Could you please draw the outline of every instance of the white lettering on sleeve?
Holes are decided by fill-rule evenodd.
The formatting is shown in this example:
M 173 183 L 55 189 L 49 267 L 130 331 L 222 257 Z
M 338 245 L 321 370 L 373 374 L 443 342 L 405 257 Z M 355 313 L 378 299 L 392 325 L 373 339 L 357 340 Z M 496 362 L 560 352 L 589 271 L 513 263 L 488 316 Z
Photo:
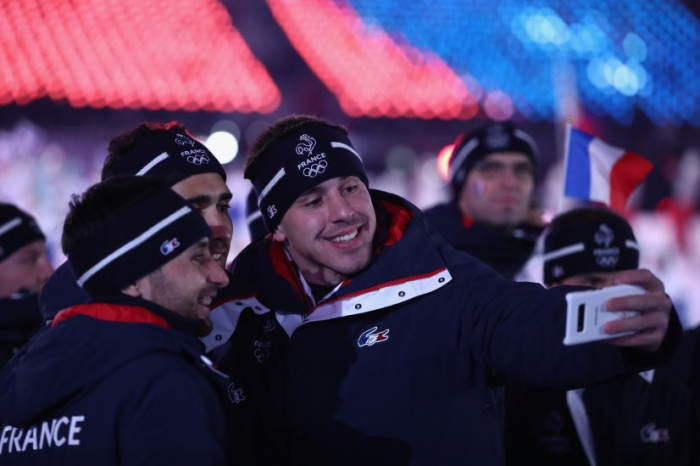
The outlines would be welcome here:
M 84 428 L 79 424 L 84 423 L 85 415 L 68 417 L 64 416 L 60 418 L 45 421 L 38 425 L 34 425 L 27 428 L 19 428 L 9 425 L 2 427 L 0 434 L 0 454 L 20 453 L 31 450 L 35 451 L 54 446 L 60 447 L 66 444 L 70 446 L 77 446 L 82 443 L 78 437 Z M 65 429 L 61 430 L 64 425 Z

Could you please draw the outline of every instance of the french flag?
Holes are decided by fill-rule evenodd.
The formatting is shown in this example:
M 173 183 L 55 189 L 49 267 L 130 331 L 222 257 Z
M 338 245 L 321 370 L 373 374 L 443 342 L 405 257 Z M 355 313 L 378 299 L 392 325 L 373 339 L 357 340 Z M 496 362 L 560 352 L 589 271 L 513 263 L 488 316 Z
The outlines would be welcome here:
M 612 146 L 597 138 L 585 132 L 570 127 L 569 144 L 567 150 L 566 171 L 564 189 L 564 196 L 578 198 L 606 204 L 612 209 L 620 213 L 624 213 L 628 198 L 639 184 L 643 181 L 653 168 L 652 164 L 640 155 Z

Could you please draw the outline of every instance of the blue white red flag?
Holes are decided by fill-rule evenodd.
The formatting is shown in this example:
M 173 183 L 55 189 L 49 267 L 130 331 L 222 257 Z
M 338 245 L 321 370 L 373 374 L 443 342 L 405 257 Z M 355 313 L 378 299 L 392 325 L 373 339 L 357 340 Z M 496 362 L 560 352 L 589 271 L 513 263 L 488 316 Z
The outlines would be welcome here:
M 564 185 L 564 196 L 578 198 L 603 203 L 620 213 L 624 213 L 628 198 L 637 187 L 646 177 L 654 166 L 640 155 L 609 145 L 600 139 L 580 130 L 571 127 L 567 152 L 566 169 Z

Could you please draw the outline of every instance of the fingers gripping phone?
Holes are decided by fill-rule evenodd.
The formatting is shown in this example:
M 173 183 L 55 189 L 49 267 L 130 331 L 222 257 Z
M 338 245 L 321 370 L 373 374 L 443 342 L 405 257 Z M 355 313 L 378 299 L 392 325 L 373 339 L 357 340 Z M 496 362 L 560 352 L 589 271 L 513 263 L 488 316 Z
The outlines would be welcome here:
M 567 308 L 567 317 L 565 338 L 562 342 L 566 345 L 574 345 L 593 341 L 613 338 L 631 334 L 634 332 L 624 332 L 612 334 L 605 333 L 603 328 L 606 323 L 613 320 L 628 318 L 639 314 L 634 311 L 620 311 L 612 312 L 607 310 L 607 301 L 612 298 L 633 295 L 645 294 L 645 290 L 641 287 L 632 285 L 618 285 L 597 290 L 573 292 L 566 294 Z

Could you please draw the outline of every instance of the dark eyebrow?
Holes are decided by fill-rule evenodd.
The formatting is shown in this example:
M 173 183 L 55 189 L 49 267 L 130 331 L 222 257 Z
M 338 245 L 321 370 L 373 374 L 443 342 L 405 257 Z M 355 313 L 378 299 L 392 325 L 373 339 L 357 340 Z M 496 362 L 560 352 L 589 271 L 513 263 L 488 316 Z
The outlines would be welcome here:
M 209 195 L 203 194 L 187 198 L 187 201 L 193 204 L 197 205 L 206 204 L 210 204 L 213 198 Z

